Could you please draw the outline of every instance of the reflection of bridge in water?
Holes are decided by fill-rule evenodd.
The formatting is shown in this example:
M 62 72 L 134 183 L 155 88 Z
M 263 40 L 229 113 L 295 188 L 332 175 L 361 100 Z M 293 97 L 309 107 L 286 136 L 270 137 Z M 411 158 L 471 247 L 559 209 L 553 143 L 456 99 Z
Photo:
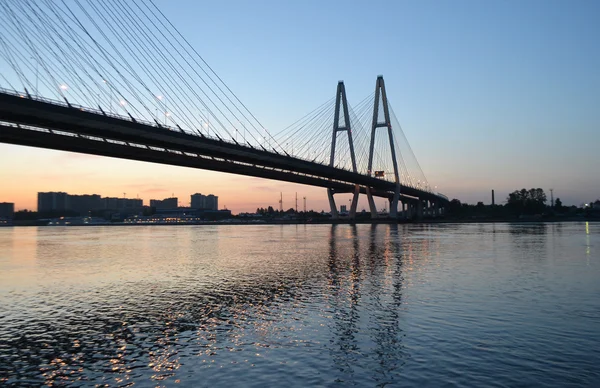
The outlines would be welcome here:
M 332 357 L 343 375 L 342 379 L 347 382 L 352 381 L 358 361 L 367 353 L 374 352 L 369 356 L 374 380 L 379 384 L 393 383 L 394 377 L 392 371 L 396 370 L 404 363 L 407 356 L 402 344 L 402 331 L 400 320 L 402 297 L 402 280 L 403 254 L 398 234 L 398 228 L 392 225 L 384 231 L 374 225 L 369 232 L 368 247 L 361 248 L 356 226 L 350 228 L 352 247 L 344 258 L 339 256 L 337 248 L 336 225 L 331 229 L 330 244 L 330 285 L 329 294 L 333 321 L 332 328 L 337 348 L 331 350 Z M 367 320 L 367 328 L 362 327 Z M 378 237 L 378 233 L 386 235 Z
M 53 4 L 29 4 L 21 6 L 7 7 L 0 17 L 1 29 L 0 61 L 3 69 L 0 96 L 0 142 L 210 170 L 304 184 L 326 188 L 333 218 L 339 217 L 334 194 L 351 193 L 349 217 L 355 218 L 359 194 L 366 194 L 372 218 L 379 216 L 373 197 L 386 198 L 389 202 L 389 217 L 421 217 L 425 214 L 439 215 L 448 200 L 429 185 L 404 135 L 388 100 L 383 78 L 378 76 L 374 93 L 352 108 L 348 103 L 344 84 L 340 81 L 334 98 L 277 134 L 271 134 L 255 117 L 159 11 L 148 9 L 133 10 L 128 4 L 116 13 L 111 3 L 91 8 Z M 157 29 L 156 20 L 163 26 Z
M 255 256 L 256 268 L 248 267 L 248 262 L 241 262 L 226 271 L 214 268 L 219 275 L 229 274 L 230 280 L 221 279 L 216 284 L 201 274 L 205 261 L 192 261 L 180 268 L 177 280 L 129 282 L 86 291 L 80 294 L 81 301 L 46 291 L 31 298 L 48 306 L 32 320 L 25 312 L 20 324 L 0 334 L 8 347 L 0 348 L 0 372 L 38 382 L 41 369 L 46 372 L 45 383 L 87 378 L 89 382 L 115 378 L 140 382 L 140 372 L 153 374 L 172 381 L 186 374 L 185 368 L 207 368 L 213 360 L 230 366 L 249 358 L 256 363 L 255 353 L 264 354 L 275 368 L 282 360 L 293 361 L 296 353 L 310 351 L 305 346 L 323 350 L 330 356 L 321 368 L 338 372 L 323 378 L 360 382 L 375 381 L 383 384 L 399 377 L 399 370 L 408 355 L 402 344 L 402 271 L 408 246 L 401 244 L 397 225 L 352 226 L 335 225 L 330 228 L 318 227 L 325 239 L 301 257 L 290 257 L 284 261 L 274 256 L 265 261 Z M 314 227 L 297 227 L 293 250 L 301 252 L 304 230 L 314 231 Z M 272 269 L 272 260 L 276 260 L 285 271 Z M 295 227 L 285 226 L 286 233 Z M 39 253 L 49 251 L 45 245 Z M 35 333 L 45 332 L 43 339 Z

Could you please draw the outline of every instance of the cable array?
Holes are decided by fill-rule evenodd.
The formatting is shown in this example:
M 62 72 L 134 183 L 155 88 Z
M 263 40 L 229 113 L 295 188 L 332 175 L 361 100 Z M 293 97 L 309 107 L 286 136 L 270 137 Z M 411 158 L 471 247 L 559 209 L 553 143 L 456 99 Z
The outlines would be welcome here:
M 329 164 L 331 148 L 333 125 L 335 110 L 335 97 L 333 97 L 286 128 L 274 135 L 290 154 L 300 158 L 324 164 Z M 350 123 L 358 172 L 362 174 L 369 174 L 368 165 L 375 94 L 371 93 L 357 104 L 349 107 Z M 430 191 L 429 185 L 392 108 L 388 100 L 394 147 L 397 159 L 400 182 L 404 185 L 423 190 Z M 395 181 L 388 131 L 386 127 L 378 127 L 375 132 L 375 136 L 372 175 L 377 171 L 383 171 L 385 175 L 381 178 L 389 181 Z M 352 168 L 349 143 L 347 137 L 347 132 L 341 130 L 337 135 L 334 166 L 351 171 Z M 378 113 L 378 123 L 385 123 L 383 106 L 380 99 Z M 343 115 L 340 111 L 340 126 L 344 128 Z
M 353 130 L 353 138 L 358 172 L 364 174 L 368 174 L 368 164 L 370 140 L 370 123 L 369 118 L 372 114 L 374 99 L 374 92 L 366 97 L 357 104 L 349 109 L 351 123 Z
M 274 134 L 274 138 L 278 139 L 278 143 L 284 145 L 290 154 L 298 158 L 325 164 L 329 163 L 329 155 L 327 152 L 331 142 L 331 129 L 333 124 L 335 98 L 331 98 L 310 112 L 279 132 Z M 329 135 L 329 141 L 325 139 Z
M 0 0 L 0 87 L 24 93 L 32 98 L 51 98 L 82 106 L 97 108 L 106 114 L 153 123 L 157 126 L 174 128 L 198 136 L 215 138 L 291 156 L 326 165 L 330 164 L 335 98 L 330 99 L 280 132 L 272 135 L 239 99 L 151 0 Z M 386 127 L 376 128 L 372 171 L 368 171 L 369 153 L 375 96 L 373 92 L 348 110 L 358 172 L 363 174 L 384 171 L 383 179 L 393 181 L 394 177 L 389 138 Z M 401 184 L 429 191 L 429 185 L 390 105 L 389 110 Z M 335 167 L 352 171 L 351 153 L 346 131 L 336 133 Z M 384 122 L 384 108 L 379 106 L 378 122 Z M 345 126 L 343 113 L 340 125 Z
M 175 127 L 191 134 L 213 137 L 285 154 L 285 149 L 247 108 L 157 7 L 152 0 L 106 0 L 101 2 L 92 0 L 0 0 L 0 86 L 36 96 L 63 100 L 68 103 L 97 108 L 108 114 L 119 115 L 153 123 L 158 126 Z
M 392 131 L 394 138 L 394 143 L 397 155 L 402 155 L 402 163 L 406 180 L 402 180 L 403 184 L 422 190 L 432 192 L 432 189 L 409 143 L 397 117 L 393 110 L 391 102 L 388 100 L 390 116 L 392 127 Z

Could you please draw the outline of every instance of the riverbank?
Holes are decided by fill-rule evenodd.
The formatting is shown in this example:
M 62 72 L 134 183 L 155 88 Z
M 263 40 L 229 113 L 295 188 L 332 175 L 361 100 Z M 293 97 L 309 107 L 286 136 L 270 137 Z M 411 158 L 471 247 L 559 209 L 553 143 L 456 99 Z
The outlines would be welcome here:
M 48 225 L 48 221 L 14 221 L 12 225 L 3 225 L 3 227 L 20 227 L 43 226 L 53 227 L 60 226 L 162 226 L 195 225 L 287 225 L 310 224 L 432 224 L 455 223 L 467 224 L 474 223 L 545 223 L 595 221 L 600 221 L 599 217 L 585 217 L 531 217 L 523 218 L 515 217 L 493 218 L 435 218 L 419 220 L 403 220 L 381 219 L 372 220 L 368 218 L 355 220 L 343 219 L 336 220 L 326 219 L 296 220 L 235 220 L 235 219 L 216 221 L 200 221 L 188 222 L 184 221 L 180 222 L 173 221 L 169 222 L 143 223 L 117 222 L 80 224 Z

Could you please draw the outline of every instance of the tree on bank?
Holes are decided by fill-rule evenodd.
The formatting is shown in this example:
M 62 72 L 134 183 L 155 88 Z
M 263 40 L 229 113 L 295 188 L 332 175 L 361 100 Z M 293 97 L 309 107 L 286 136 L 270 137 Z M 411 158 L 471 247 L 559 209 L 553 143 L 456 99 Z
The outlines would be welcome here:
M 563 204 L 562 206 L 562 201 L 557 197 L 555 201 L 555 206 L 554 204 L 555 210 L 560 211 L 562 210 Z
M 456 215 L 460 214 L 462 205 L 460 200 L 456 199 L 453 199 L 449 202 L 448 207 L 448 212 L 451 214 Z
M 547 197 L 543 189 L 539 188 L 533 188 L 529 190 L 522 188 L 524 189 L 512 191 L 507 198 L 507 202 L 506 207 L 516 214 L 524 214 L 526 215 L 539 214 L 543 213 L 546 208 Z

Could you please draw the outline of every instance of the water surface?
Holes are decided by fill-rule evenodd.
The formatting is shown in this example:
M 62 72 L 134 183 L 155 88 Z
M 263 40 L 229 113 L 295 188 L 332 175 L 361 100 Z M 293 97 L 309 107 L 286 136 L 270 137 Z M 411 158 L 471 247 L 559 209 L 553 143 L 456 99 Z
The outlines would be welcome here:
M 197 226 L 0 228 L 0 385 L 7 386 L 211 386 L 443 386 L 600 386 L 600 223 L 516 224 L 364 225 L 243 225 Z

